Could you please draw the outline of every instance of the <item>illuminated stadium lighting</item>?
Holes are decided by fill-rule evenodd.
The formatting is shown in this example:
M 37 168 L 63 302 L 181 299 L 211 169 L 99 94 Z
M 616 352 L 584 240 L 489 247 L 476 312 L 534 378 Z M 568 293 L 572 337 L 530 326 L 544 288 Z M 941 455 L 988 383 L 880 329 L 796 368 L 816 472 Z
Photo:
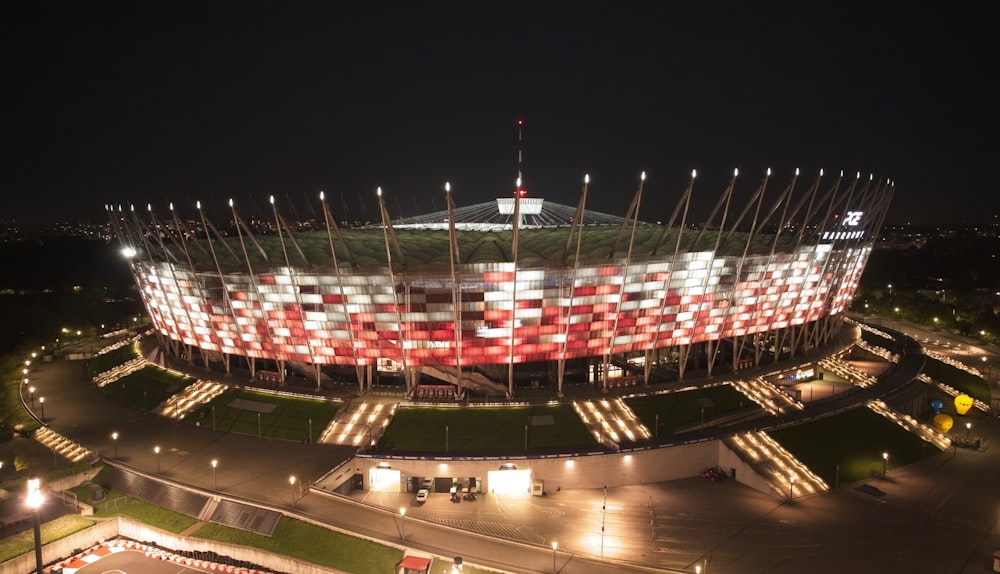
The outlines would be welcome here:
M 786 194 L 772 200 L 773 205 L 802 205 L 795 214 L 783 209 L 741 209 L 721 200 L 706 221 L 687 212 L 696 173 L 695 169 L 670 222 L 639 225 L 638 207 L 623 217 L 586 210 L 585 192 L 578 207 L 556 204 L 537 197 L 498 200 L 401 219 L 383 218 L 374 225 L 343 227 L 331 216 L 321 228 L 297 229 L 274 209 L 274 217 L 253 226 L 235 210 L 215 216 L 233 229 L 223 235 L 197 203 L 201 219 L 189 224 L 176 215 L 170 225 L 111 209 L 108 216 L 124 250 L 143 237 L 142 257 L 129 256 L 129 264 L 155 332 L 229 368 L 230 360 L 259 361 L 316 366 L 356 369 L 361 390 L 371 385 L 372 369 L 404 376 L 409 396 L 415 396 L 415 369 L 458 392 L 464 387 L 514 392 L 514 381 L 500 377 L 471 380 L 470 365 L 495 366 L 542 362 L 585 361 L 590 382 L 605 388 L 628 375 L 605 358 L 631 362 L 645 381 L 656 360 L 645 360 L 647 354 L 707 345 L 748 335 L 778 340 L 783 330 L 795 327 L 805 334 L 795 338 L 813 347 L 828 340 L 852 300 L 889 203 L 887 179 L 813 186 L 801 192 L 825 201 L 793 201 Z M 738 361 L 731 350 L 711 353 L 712 361 Z M 594 412 L 587 416 L 603 425 L 622 417 Z M 516 226 L 520 250 L 514 250 L 497 232 L 512 236 Z M 334 430 L 343 440 L 358 441 L 357 431 Z M 618 428 L 614 432 L 639 437 L 639 428 Z M 738 168 L 723 197 L 731 197 Z M 832 208 L 850 217 L 827 217 Z M 512 225 L 515 203 L 521 224 Z

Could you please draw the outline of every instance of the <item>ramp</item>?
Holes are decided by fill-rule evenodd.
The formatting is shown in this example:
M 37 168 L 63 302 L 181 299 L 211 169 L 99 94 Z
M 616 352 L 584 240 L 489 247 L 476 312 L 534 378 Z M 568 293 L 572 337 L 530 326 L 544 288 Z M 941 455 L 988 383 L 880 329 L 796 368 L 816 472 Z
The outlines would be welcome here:
M 452 384 L 458 385 L 462 388 L 477 391 L 483 391 L 488 389 L 499 394 L 507 394 L 508 388 L 504 385 L 491 380 L 481 373 L 463 371 L 461 375 L 461 381 L 459 381 L 458 373 L 456 369 L 449 367 L 435 367 L 425 366 L 420 368 L 420 372 L 427 375 Z

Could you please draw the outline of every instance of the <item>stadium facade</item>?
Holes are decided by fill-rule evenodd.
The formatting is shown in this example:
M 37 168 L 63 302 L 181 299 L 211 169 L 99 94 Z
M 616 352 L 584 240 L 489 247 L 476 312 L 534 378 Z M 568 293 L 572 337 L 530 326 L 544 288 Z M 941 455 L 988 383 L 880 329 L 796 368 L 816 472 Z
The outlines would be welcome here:
M 365 225 L 339 224 L 321 193 L 322 217 L 289 222 L 272 201 L 269 215 L 244 218 L 231 200 L 223 216 L 209 217 L 200 204 L 184 218 L 171 205 L 167 217 L 129 207 L 106 207 L 163 349 L 221 371 L 247 367 L 252 378 L 281 385 L 290 371 L 314 378 L 318 386 L 345 373 L 364 391 L 387 376 L 397 379 L 411 398 L 430 386 L 460 398 L 467 390 L 511 394 L 540 382 L 562 394 L 565 383 L 593 384 L 606 391 L 610 386 L 684 378 L 686 371 L 740 370 L 808 350 L 833 339 L 856 289 L 895 189 L 890 181 L 840 175 L 826 182 L 822 174 L 797 190 L 798 172 L 777 193 L 767 194 L 771 170 L 737 203 L 735 171 L 704 220 L 690 213 L 695 174 L 681 187 L 677 203 L 666 223 L 642 222 L 639 215 L 645 181 L 643 176 L 623 218 L 586 210 L 587 182 L 575 208 L 515 194 L 486 203 L 456 209 L 447 190 L 447 210 L 406 219 L 391 219 L 379 189 L 377 222 Z

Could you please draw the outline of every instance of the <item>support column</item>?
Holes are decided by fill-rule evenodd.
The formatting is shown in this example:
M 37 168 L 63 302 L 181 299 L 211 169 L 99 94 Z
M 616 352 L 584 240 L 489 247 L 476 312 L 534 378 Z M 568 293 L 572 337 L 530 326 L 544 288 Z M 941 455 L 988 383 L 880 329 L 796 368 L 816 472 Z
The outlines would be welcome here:
M 563 388 L 565 369 L 565 358 L 562 358 L 557 361 L 557 391 L 558 397 L 563 398 Z

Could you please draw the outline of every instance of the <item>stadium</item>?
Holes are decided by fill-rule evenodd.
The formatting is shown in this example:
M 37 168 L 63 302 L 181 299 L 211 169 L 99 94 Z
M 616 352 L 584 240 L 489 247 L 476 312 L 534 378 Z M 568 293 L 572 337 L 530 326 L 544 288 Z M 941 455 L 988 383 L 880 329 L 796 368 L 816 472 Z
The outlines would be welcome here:
M 166 217 L 131 207 L 106 207 L 163 350 L 223 373 L 242 368 L 263 385 L 280 386 L 291 373 L 315 381 L 316 388 L 349 380 L 362 394 L 377 385 L 399 385 L 409 400 L 426 396 L 465 399 L 469 393 L 511 397 L 532 388 L 562 396 L 565 385 L 589 385 L 598 390 L 684 379 L 686 373 L 736 372 L 815 349 L 835 336 L 861 276 L 895 189 L 890 181 L 840 175 L 825 182 L 822 170 L 812 182 L 798 187 L 799 171 L 776 193 L 767 193 L 771 172 L 740 194 L 736 170 L 706 216 L 690 212 L 697 173 L 681 187 L 675 208 L 666 222 L 644 222 L 640 216 L 646 174 L 642 176 L 624 218 L 587 210 L 588 179 L 584 181 L 576 207 L 525 196 L 519 184 L 509 198 L 458 208 L 446 188 L 447 210 L 406 218 L 390 216 L 380 189 L 374 222 L 344 224 L 320 193 L 316 218 L 287 219 L 271 197 L 269 213 L 241 214 L 233 203 L 212 217 L 200 204 L 184 217 L 171 205 Z

